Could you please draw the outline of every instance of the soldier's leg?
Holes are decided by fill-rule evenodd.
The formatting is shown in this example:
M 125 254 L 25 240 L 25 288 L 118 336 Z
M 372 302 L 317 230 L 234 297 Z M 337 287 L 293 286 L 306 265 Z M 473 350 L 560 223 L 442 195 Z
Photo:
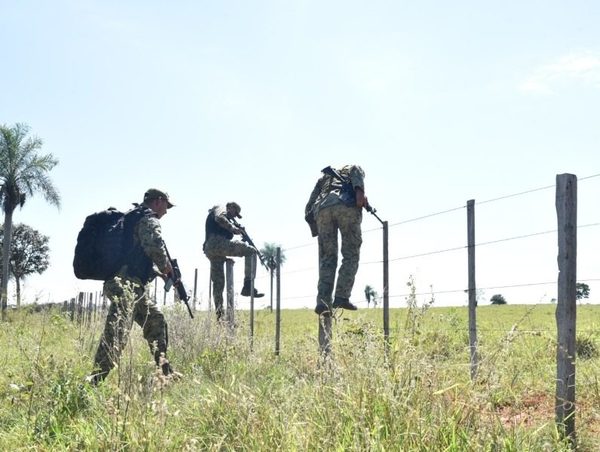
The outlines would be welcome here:
M 211 264 L 211 276 L 213 297 L 217 319 L 220 319 L 223 313 L 223 293 L 225 285 L 225 278 L 224 269 L 225 257 L 217 257 L 211 256 L 210 260 Z
M 223 293 L 225 286 L 224 264 L 227 256 L 223 249 L 223 244 L 229 241 L 224 238 L 219 236 L 213 235 L 206 240 L 203 247 L 204 252 L 211 263 L 211 267 L 210 274 L 212 286 L 212 291 L 217 319 L 220 319 L 223 313 Z
M 244 280 L 244 284 L 242 288 L 241 295 L 244 296 L 251 296 L 251 290 L 252 282 L 255 278 L 256 274 L 257 261 L 257 257 L 256 250 L 251 247 L 247 247 L 250 249 L 245 252 Z M 260 293 L 254 286 L 254 297 L 257 298 L 263 297 L 265 293 Z
M 257 262 L 257 254 L 254 248 L 244 242 L 233 240 L 222 244 L 222 251 L 228 256 L 244 257 L 244 284 L 241 291 L 241 296 L 250 296 L 251 292 L 251 281 L 255 278 Z M 258 292 L 255 287 L 254 293 L 254 297 L 259 298 L 264 296 L 264 294 Z M 251 270 L 254 265 L 254 272 Z
M 256 250 L 244 242 L 236 240 L 228 240 L 222 237 L 212 236 L 207 242 L 205 249 L 205 253 L 210 256 L 220 256 L 227 257 L 231 256 L 236 257 L 245 257 L 244 278 L 244 285 L 241 292 L 241 296 L 249 296 L 251 281 L 254 276 L 251 270 L 252 260 L 254 260 L 256 269 Z M 254 297 L 261 297 L 265 295 L 255 290 Z
M 318 300 L 322 301 L 327 304 L 331 303 L 338 257 L 338 228 L 337 223 L 332 213 L 333 206 L 319 211 L 317 218 L 318 238 L 319 260 Z
M 336 285 L 335 296 L 346 299 L 350 298 L 359 264 L 360 254 L 360 249 L 362 242 L 361 224 L 362 220 L 362 210 L 355 208 L 349 208 L 345 206 L 340 206 L 341 208 L 337 214 L 338 222 L 342 239 L 341 251 L 342 257 L 342 263 L 339 269 Z
M 228 256 L 239 257 L 244 257 L 244 275 L 245 279 L 251 279 L 256 275 L 252 273 L 252 260 L 255 264 L 254 268 L 256 269 L 256 250 L 252 247 L 244 242 L 236 240 L 222 242 L 222 253 Z
M 161 367 L 164 375 L 168 375 L 173 373 L 167 358 L 168 338 L 167 324 L 164 315 L 158 306 L 145 295 L 136 303 L 134 310 L 134 320 L 143 328 L 143 336 L 146 340 L 154 357 L 156 365 Z
M 256 274 L 257 258 L 256 252 L 253 248 L 249 247 L 250 249 L 245 256 L 244 263 L 244 276 L 245 280 L 254 279 Z M 254 273 L 252 270 L 254 267 Z
M 94 360 L 94 374 L 91 380 L 96 383 L 104 379 L 115 365 L 118 364 L 122 350 L 126 346 L 132 323 L 132 309 L 135 299 L 135 291 L 128 285 L 115 278 L 104 283 L 104 293 L 111 301 L 103 333 Z M 125 284 L 126 290 L 123 289 Z

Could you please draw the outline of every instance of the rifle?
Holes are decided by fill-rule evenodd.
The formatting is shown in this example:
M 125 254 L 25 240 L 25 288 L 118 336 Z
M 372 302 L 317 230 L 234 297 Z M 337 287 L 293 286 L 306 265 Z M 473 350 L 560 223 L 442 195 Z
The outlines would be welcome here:
M 172 259 L 165 244 L 166 253 L 172 268 L 172 272 L 167 275 L 167 279 L 165 283 L 164 289 L 167 293 L 173 285 L 176 287 L 179 299 L 184 302 L 187 308 L 189 314 L 192 319 L 194 318 L 192 311 L 188 302 L 189 297 L 181 279 L 181 272 L 177 263 L 177 259 Z
M 252 240 L 246 231 L 244 227 L 233 218 L 231 218 L 230 221 L 233 225 L 241 231 L 242 241 L 245 242 L 253 248 L 254 248 L 261 263 L 269 272 L 271 270 L 265 258 L 261 253 Z
M 356 204 L 354 189 L 351 182 L 344 177 L 335 169 L 330 166 L 328 166 L 321 171 L 325 174 L 331 176 L 339 180 L 343 184 L 341 193 L 340 198 L 346 205 Z M 368 202 L 365 206 L 365 210 L 373 215 L 383 224 L 383 222 L 376 213 L 378 211 L 373 207 Z

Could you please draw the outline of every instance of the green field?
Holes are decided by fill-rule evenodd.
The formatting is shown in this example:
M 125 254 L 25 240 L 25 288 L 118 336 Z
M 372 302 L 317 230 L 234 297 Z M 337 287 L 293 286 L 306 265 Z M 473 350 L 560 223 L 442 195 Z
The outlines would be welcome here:
M 73 322 L 61 312 L 12 312 L 0 331 L 2 372 L 0 376 L 0 450 L 424 450 L 549 451 L 569 449 L 558 437 L 554 422 L 556 331 L 553 305 L 484 306 L 477 309 L 481 361 L 477 381 L 471 383 L 468 347 L 467 308 L 398 309 L 390 311 L 391 347 L 386 359 L 382 335 L 382 309 L 365 309 L 335 317 L 333 350 L 329 360 L 318 355 L 317 317 L 308 310 L 282 311 L 281 354 L 275 357 L 275 314 L 268 311 L 256 312 L 254 342 L 250 349 L 248 312 L 236 312 L 237 327 L 234 333 L 202 312 L 192 321 L 182 309 L 168 309 L 171 363 L 185 376 L 181 381 L 166 381 L 158 376 L 139 328 L 134 325 L 130 343 L 117 370 L 98 389 L 84 384 L 104 321 L 100 314 L 89 322 Z M 580 450 L 600 449 L 600 306 L 578 305 L 577 414 L 576 425 Z

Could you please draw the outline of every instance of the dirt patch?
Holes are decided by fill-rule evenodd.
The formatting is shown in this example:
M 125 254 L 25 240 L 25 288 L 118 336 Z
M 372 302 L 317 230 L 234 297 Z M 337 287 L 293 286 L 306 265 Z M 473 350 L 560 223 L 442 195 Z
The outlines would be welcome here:
M 522 400 L 513 405 L 508 405 L 497 408 L 497 416 L 505 427 L 517 427 L 515 426 L 530 427 L 540 425 L 554 420 L 554 396 L 546 393 L 539 392 L 526 395 Z

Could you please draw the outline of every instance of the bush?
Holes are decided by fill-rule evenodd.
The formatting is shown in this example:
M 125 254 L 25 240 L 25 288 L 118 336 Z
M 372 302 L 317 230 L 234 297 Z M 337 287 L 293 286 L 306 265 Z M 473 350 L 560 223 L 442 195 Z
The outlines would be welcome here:
M 502 305 L 507 304 L 507 303 L 504 297 L 500 294 L 496 294 L 492 296 L 490 300 L 492 305 Z
M 598 347 L 593 339 L 589 337 L 576 337 L 576 355 L 581 359 L 591 359 L 595 358 L 599 356 L 599 352 Z

